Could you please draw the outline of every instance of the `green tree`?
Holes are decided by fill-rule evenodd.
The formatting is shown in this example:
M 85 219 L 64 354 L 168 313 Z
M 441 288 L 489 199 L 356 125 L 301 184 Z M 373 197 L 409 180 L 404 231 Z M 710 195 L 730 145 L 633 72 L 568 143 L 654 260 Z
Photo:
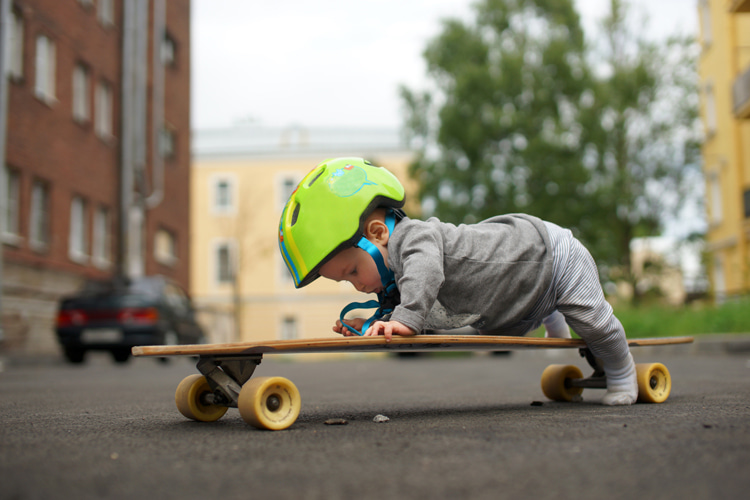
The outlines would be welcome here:
M 485 0 L 475 4 L 476 20 L 470 24 L 451 19 L 444 22 L 442 33 L 429 43 L 424 54 L 435 91 L 401 90 L 406 112 L 406 128 L 419 154 L 411 169 L 421 186 L 420 196 L 426 213 L 455 223 L 477 221 L 495 214 L 524 211 L 573 229 L 605 268 L 625 268 L 630 277 L 629 243 L 633 237 L 656 233 L 665 209 L 675 210 L 684 190 L 683 167 L 697 162 L 697 96 L 694 92 L 695 58 L 684 42 L 671 41 L 665 48 L 630 36 L 622 2 L 611 0 L 611 14 L 604 22 L 605 40 L 595 46 L 587 45 L 572 0 Z
M 570 0 L 486 0 L 475 5 L 477 24 L 470 25 L 454 20 L 446 21 L 441 34 L 429 44 L 424 54 L 429 72 L 437 87 L 437 93 L 417 92 L 401 88 L 407 111 L 407 127 L 420 154 L 412 169 L 422 188 L 421 196 L 427 212 L 454 222 L 472 222 L 500 213 L 519 211 L 549 215 L 559 224 L 572 225 L 584 211 L 575 190 L 588 173 L 583 166 L 580 140 L 586 132 L 576 117 L 582 100 L 591 100 L 593 85 L 585 62 L 584 41 L 579 19 Z
M 592 141 L 584 145 L 584 161 L 592 176 L 585 190 L 599 216 L 587 219 L 580 229 L 600 261 L 620 270 L 620 277 L 635 284 L 630 261 L 630 243 L 634 237 L 659 235 L 665 221 L 679 211 L 683 203 L 694 194 L 691 183 L 699 169 L 701 130 L 698 118 L 697 63 L 697 44 L 691 38 L 673 38 L 661 43 L 652 42 L 629 29 L 627 4 L 619 0 L 610 0 L 610 15 L 602 21 L 604 39 L 597 46 L 600 50 L 590 58 L 599 69 L 597 78 L 595 110 L 598 120 L 592 121 Z

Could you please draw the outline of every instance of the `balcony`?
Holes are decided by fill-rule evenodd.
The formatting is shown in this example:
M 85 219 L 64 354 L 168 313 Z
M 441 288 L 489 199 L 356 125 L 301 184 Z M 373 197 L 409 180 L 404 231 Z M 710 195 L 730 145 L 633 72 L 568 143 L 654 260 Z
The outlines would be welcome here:
M 735 118 L 740 119 L 750 119 L 750 67 L 747 67 L 744 72 L 740 74 L 734 82 L 732 88 L 733 106 L 732 108 Z
M 733 13 L 744 12 L 750 12 L 750 0 L 729 0 L 729 11 Z

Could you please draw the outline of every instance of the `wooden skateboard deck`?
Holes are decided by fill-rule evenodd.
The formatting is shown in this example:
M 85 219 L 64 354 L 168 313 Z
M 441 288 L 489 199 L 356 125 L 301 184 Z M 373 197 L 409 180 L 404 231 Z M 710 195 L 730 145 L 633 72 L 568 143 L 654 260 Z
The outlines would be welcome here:
M 360 352 L 500 351 L 523 349 L 543 349 L 578 348 L 595 372 L 585 379 L 580 369 L 574 365 L 551 365 L 543 372 L 541 383 L 543 394 L 553 401 L 577 401 L 584 388 L 606 388 L 606 377 L 598 362 L 582 340 L 472 335 L 416 335 L 407 337 L 396 336 L 388 343 L 384 337 L 341 337 L 198 345 L 139 346 L 132 348 L 134 356 L 198 356 L 197 368 L 200 373 L 188 376 L 179 384 L 175 394 L 175 401 L 179 411 L 186 417 L 198 421 L 210 422 L 221 418 L 230 407 L 236 407 L 246 422 L 260 429 L 283 430 L 295 423 L 300 411 L 301 398 L 296 386 L 290 381 L 281 377 L 251 377 L 264 354 Z M 660 403 L 666 400 L 671 390 L 671 379 L 667 368 L 660 363 L 636 364 L 639 394 L 638 401 Z M 667 337 L 628 340 L 630 347 L 685 344 L 693 341 L 693 337 Z
M 286 340 L 276 340 L 219 344 L 148 346 L 138 346 L 131 349 L 134 356 L 164 356 L 183 355 L 196 356 L 207 355 L 237 356 L 257 354 L 326 353 L 344 352 L 443 351 L 508 350 L 539 348 L 586 348 L 584 341 L 579 339 L 568 339 L 475 335 L 417 335 L 413 336 L 394 336 L 390 342 L 386 342 L 384 337 L 341 337 Z M 681 344 L 693 342 L 693 337 L 665 337 L 664 338 L 628 339 L 630 347 Z

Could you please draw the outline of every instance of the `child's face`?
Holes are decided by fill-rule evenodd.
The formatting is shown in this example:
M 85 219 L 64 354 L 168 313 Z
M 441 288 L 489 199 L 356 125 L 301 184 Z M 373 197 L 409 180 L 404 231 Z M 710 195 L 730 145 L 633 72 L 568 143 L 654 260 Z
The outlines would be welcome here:
M 382 289 L 381 279 L 375 263 L 371 256 L 365 251 L 357 247 L 352 247 L 341 251 L 320 268 L 320 275 L 328 279 L 336 281 L 349 281 L 358 291 L 366 293 L 379 293 Z M 382 253 L 384 248 L 380 248 Z

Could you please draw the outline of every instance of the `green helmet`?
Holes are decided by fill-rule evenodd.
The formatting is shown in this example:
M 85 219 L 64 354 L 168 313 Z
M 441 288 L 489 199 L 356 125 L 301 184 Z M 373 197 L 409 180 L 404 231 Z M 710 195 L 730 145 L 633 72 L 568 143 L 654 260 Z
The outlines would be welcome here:
M 280 220 L 279 235 L 279 249 L 298 289 L 319 278 L 319 268 L 339 251 L 357 243 L 363 235 L 363 222 L 377 207 L 388 207 L 399 208 L 403 206 L 405 198 L 404 188 L 395 176 L 385 169 L 374 165 L 361 158 L 339 158 L 324 161 L 309 173 L 299 184 L 284 207 Z

